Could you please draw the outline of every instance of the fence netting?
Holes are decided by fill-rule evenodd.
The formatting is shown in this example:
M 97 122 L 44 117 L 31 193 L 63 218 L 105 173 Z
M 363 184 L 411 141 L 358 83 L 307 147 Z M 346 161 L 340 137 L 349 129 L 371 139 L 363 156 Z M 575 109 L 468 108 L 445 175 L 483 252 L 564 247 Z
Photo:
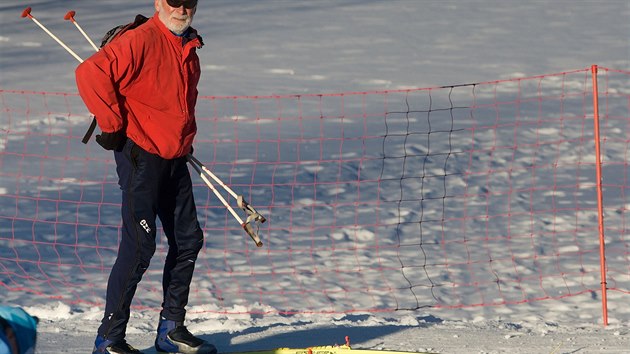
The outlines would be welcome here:
M 236 313 L 343 313 L 507 305 L 584 295 L 584 301 L 595 301 L 601 291 L 591 71 L 583 70 L 481 83 L 408 90 L 272 96 L 200 97 L 196 111 L 199 131 L 194 144 L 194 155 L 268 219 L 259 230 L 265 246 L 258 248 L 191 168 L 199 217 L 206 241 L 198 260 L 189 305 L 205 311 Z M 113 156 L 92 141 L 85 146 L 80 140 L 92 119 L 76 93 L 32 92 L 0 90 L 0 290 L 4 299 L 27 305 L 45 298 L 71 303 L 103 304 L 108 274 L 116 255 L 121 226 L 120 195 Z M 627 230 L 630 205 L 629 184 L 630 72 L 599 68 L 600 114 L 608 289 L 627 295 L 630 291 L 630 241 Z M 137 291 L 133 306 L 159 308 L 162 296 L 161 273 L 168 243 L 160 230 L 157 251 Z M 228 201 L 236 206 L 235 199 L 224 193 Z

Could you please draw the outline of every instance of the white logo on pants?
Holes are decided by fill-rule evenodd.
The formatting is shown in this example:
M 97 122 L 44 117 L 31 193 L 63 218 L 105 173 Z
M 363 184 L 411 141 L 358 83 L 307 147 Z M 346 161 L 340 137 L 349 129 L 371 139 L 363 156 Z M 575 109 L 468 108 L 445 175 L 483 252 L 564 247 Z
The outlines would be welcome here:
M 140 224 L 148 234 L 149 233 L 151 232 L 151 229 L 148 224 L 146 220 L 144 220 L 144 219 L 140 221 Z

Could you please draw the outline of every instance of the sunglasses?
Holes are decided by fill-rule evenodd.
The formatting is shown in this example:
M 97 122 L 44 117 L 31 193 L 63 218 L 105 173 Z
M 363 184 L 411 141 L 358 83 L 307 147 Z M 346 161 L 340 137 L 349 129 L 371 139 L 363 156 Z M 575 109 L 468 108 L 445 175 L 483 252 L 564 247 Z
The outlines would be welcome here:
M 174 8 L 178 8 L 182 6 L 183 4 L 184 8 L 191 9 L 197 6 L 198 0 L 168 0 L 166 1 L 168 5 Z

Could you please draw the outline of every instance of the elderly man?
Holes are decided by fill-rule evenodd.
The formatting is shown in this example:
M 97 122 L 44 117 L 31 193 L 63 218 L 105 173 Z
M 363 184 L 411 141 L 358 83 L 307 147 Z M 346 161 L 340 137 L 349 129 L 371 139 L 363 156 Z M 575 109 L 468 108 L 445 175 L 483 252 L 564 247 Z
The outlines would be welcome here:
M 200 76 L 200 62 L 195 50 L 204 44 L 191 25 L 197 6 L 197 0 L 154 0 L 156 13 L 142 25 L 123 33 L 79 66 L 75 72 L 79 92 L 87 107 L 95 116 L 102 133 L 96 137 L 97 143 L 107 150 L 113 150 L 122 194 L 122 234 L 117 258 L 109 276 L 104 317 L 99 328 L 93 353 L 141 353 L 125 341 L 126 328 L 130 315 L 130 306 L 137 287 L 156 249 L 156 217 L 160 218 L 169 246 L 163 273 L 163 300 L 155 345 L 159 353 L 216 353 L 216 348 L 205 341 L 192 335 L 183 324 L 195 263 L 203 244 L 203 234 L 198 222 L 192 191 L 192 183 L 186 163 L 186 155 L 190 153 L 196 132 L 195 109 L 198 94 L 197 87 Z

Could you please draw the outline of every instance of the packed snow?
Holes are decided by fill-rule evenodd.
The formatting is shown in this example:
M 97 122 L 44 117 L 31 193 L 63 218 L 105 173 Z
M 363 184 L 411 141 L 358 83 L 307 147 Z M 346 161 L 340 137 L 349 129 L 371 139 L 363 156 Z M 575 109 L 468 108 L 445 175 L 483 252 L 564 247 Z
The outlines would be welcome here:
M 533 76 L 585 68 L 593 64 L 615 69 L 630 70 L 630 4 L 627 0 L 541 1 L 499 0 L 448 1 L 428 0 L 218 0 L 200 3 L 193 25 L 204 36 L 205 48 L 199 52 L 203 67 L 200 95 L 217 96 L 327 93 L 432 87 Z M 188 308 L 187 325 L 192 332 L 215 344 L 222 352 L 343 344 L 347 335 L 353 348 L 450 353 L 630 353 L 630 310 L 628 295 L 617 292 L 609 294 L 610 325 L 602 325 L 601 301 L 588 295 L 510 305 L 465 307 L 460 309 L 425 309 L 381 313 L 317 314 L 271 315 L 248 314 L 236 307 L 228 314 L 221 313 L 211 298 L 207 304 Z M 130 21 L 137 13 L 152 15 L 154 2 L 148 0 L 91 2 L 72 0 L 57 1 L 43 0 L 24 1 L 4 0 L 0 5 L 0 89 L 66 92 L 76 92 L 73 70 L 78 63 L 30 21 L 19 16 L 27 5 L 32 7 L 33 14 L 86 59 L 93 49 L 62 16 L 69 10 L 75 10 L 83 28 L 95 41 L 113 26 Z M 35 301 L 31 298 L 0 294 L 0 298 L 10 299 L 9 305 L 21 306 L 40 319 L 37 353 L 89 353 L 104 309 L 52 300 Z M 152 308 L 133 311 L 126 340 L 146 353 L 154 353 L 153 343 L 159 310 Z M 366 240 L 375 237 L 367 231 L 356 236 Z M 341 231 L 330 236 L 336 240 L 348 237 Z

